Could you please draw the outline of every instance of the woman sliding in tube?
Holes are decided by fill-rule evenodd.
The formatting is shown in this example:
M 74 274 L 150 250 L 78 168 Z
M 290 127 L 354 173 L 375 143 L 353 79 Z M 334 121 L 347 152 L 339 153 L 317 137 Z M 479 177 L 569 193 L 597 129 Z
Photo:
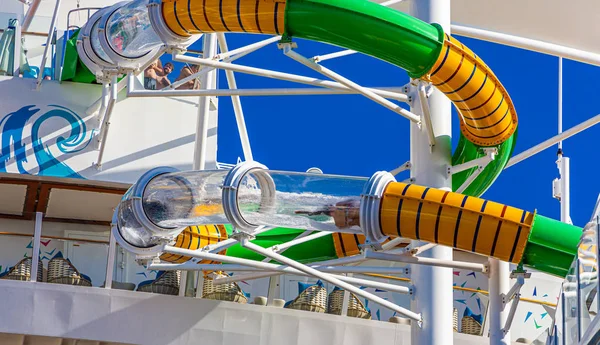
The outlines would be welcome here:
M 295 214 L 301 214 L 311 216 L 326 215 L 333 218 L 335 225 L 340 229 L 346 229 L 355 226 L 360 226 L 359 212 L 360 204 L 360 200 L 351 199 L 342 201 L 323 209 L 315 211 L 296 211 Z

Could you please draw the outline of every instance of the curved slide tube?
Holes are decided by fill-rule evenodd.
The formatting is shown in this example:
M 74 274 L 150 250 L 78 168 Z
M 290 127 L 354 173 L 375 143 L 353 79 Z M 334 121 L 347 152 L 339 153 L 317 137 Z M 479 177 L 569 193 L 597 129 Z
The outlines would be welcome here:
M 382 198 L 379 213 L 379 228 L 375 230 L 377 237 L 402 238 L 425 241 L 475 253 L 534 268 L 547 273 L 563 277 L 567 274 L 576 253 L 582 230 L 575 226 L 564 223 L 530 212 L 479 198 L 433 188 L 397 182 L 387 184 Z M 306 242 L 290 248 L 282 254 L 301 262 L 315 262 L 355 255 L 360 252 L 359 245 L 364 243 L 365 235 L 352 233 L 335 233 Z M 195 250 L 226 239 L 231 230 L 230 226 L 203 225 L 189 227 L 176 237 L 176 247 Z M 258 235 L 253 242 L 264 247 L 269 247 L 293 240 L 304 231 L 295 229 L 276 228 Z M 226 250 L 225 255 L 261 260 L 261 256 L 237 245 Z M 288 217 L 307 217 L 300 214 L 290 214 L 285 210 L 275 212 L 276 218 L 270 213 L 264 215 L 272 222 Z M 171 262 L 184 262 L 190 258 L 163 253 L 162 259 Z M 259 225 L 277 226 L 282 224 L 264 223 L 257 218 Z M 335 219 L 342 224 L 347 224 L 347 219 Z
M 284 41 L 296 37 L 333 44 L 373 56 L 405 69 L 411 77 L 429 81 L 452 101 L 460 115 L 461 137 L 453 158 L 453 164 L 459 164 L 483 156 L 483 147 L 497 147 L 498 155 L 461 195 L 436 189 L 398 183 L 390 184 L 383 201 L 381 230 L 383 234 L 424 240 L 532 266 L 548 273 L 564 276 L 573 258 L 581 229 L 507 206 L 475 198 L 489 188 L 507 163 L 514 148 L 517 129 L 517 116 L 509 94 L 484 62 L 456 39 L 445 33 L 439 25 L 426 23 L 410 16 L 365 0 L 163 0 L 161 6 L 164 23 L 172 33 L 183 38 L 210 32 L 242 32 L 284 35 Z M 257 241 L 281 240 L 289 229 L 276 229 L 258 236 Z M 454 191 L 473 173 L 473 169 L 453 175 Z M 314 253 L 306 252 L 295 259 L 314 261 Z M 333 252 L 329 241 L 328 254 L 321 256 L 330 257 Z M 227 250 L 227 255 L 236 255 L 233 247 Z M 309 242 L 312 249 L 317 248 L 316 242 Z M 301 230 L 289 230 L 298 234 Z M 339 242 L 334 248 L 342 248 Z
M 470 195 L 479 196 L 490 186 L 508 162 L 515 143 L 513 136 L 517 127 L 517 115 L 508 93 L 486 64 L 469 49 L 454 38 L 444 33 L 440 26 L 426 23 L 408 15 L 365 0 L 238 0 L 175 0 L 162 2 L 163 17 L 168 28 L 178 35 L 185 36 L 210 32 L 241 32 L 279 34 L 334 44 L 379 58 L 407 70 L 411 77 L 429 80 L 453 102 L 460 115 L 462 137 L 453 157 L 453 165 L 484 156 L 481 147 L 499 146 L 497 160 L 489 165 L 464 193 Z M 472 169 L 455 175 L 453 179 L 454 191 L 475 171 Z

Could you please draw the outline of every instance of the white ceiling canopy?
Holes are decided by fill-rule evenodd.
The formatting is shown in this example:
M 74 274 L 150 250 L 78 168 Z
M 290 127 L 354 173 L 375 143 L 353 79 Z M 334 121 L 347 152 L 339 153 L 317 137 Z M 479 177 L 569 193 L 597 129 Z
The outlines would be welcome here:
M 575 1 L 553 0 L 451 0 L 452 34 L 471 37 L 559 56 L 600 66 L 600 0 L 579 0 Z M 408 13 L 413 2 L 418 0 L 405 0 L 390 6 L 396 9 Z M 375 0 L 381 4 L 388 0 Z

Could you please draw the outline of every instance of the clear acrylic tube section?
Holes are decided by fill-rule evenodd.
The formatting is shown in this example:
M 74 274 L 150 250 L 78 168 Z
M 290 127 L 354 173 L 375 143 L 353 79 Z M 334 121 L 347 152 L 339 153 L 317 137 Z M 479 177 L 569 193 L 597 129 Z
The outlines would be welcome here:
M 133 204 L 133 200 L 131 197 L 133 189 L 132 186 L 124 195 L 118 209 L 118 215 L 117 222 L 119 232 L 125 241 L 134 246 L 141 248 L 148 248 L 158 243 L 159 238 L 155 237 L 152 233 L 141 225 L 135 216 Z
M 216 170 L 212 171 L 201 171 L 179 172 L 160 175 L 151 180 L 146 187 L 143 194 L 143 207 L 147 217 L 156 225 L 163 228 L 174 228 L 193 225 L 214 224 L 225 224 L 229 223 L 223 212 L 222 199 L 222 186 L 228 170 Z
M 98 36 L 99 35 L 98 28 L 100 21 L 100 17 L 92 26 L 91 30 L 90 31 L 90 42 L 93 50 L 96 55 L 100 58 L 106 62 L 111 64 L 114 63 L 106 53 L 102 47 Z
M 137 0 L 129 3 L 113 12 L 107 20 L 105 33 L 108 41 L 112 49 L 118 54 L 126 58 L 134 59 L 139 58 L 145 55 L 153 49 L 161 45 L 162 42 L 152 27 L 149 17 L 147 6 L 150 0 Z
M 359 223 L 360 196 L 368 179 L 343 176 L 308 173 L 299 173 L 265 170 L 249 172 L 238 189 L 238 205 L 244 219 L 250 224 L 337 232 L 362 233 Z

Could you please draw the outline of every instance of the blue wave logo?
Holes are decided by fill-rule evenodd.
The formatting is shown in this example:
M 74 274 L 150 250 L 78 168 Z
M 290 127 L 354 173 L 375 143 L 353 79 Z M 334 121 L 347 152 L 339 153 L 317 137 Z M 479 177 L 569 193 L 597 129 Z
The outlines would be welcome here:
M 88 135 L 84 121 L 75 113 L 69 109 L 58 105 L 48 105 L 45 113 L 40 113 L 40 108 L 33 105 L 27 105 L 14 112 L 7 115 L 0 121 L 0 136 L 1 140 L 0 157 L 0 172 L 9 172 L 6 167 L 14 160 L 19 174 L 33 174 L 26 167 L 31 154 L 27 152 L 27 144 L 30 140 L 36 167 L 37 175 L 78 178 L 84 178 L 56 157 L 52 151 L 52 147 L 56 147 L 61 155 L 77 153 L 85 149 L 91 141 L 92 135 Z M 41 134 L 41 128 L 43 124 L 48 123 L 56 124 L 56 121 L 66 121 L 69 127 L 68 133 L 57 136 L 54 143 L 52 138 L 46 141 Z M 26 137 L 26 127 L 31 123 L 30 137 Z

